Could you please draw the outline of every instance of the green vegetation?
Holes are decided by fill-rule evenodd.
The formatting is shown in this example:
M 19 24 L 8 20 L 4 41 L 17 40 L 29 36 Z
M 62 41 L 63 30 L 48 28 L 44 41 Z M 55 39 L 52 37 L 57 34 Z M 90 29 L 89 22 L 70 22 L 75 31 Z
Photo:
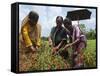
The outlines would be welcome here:
M 85 67 L 96 67 L 96 40 L 88 40 L 87 43 L 87 47 L 85 51 L 84 49 L 84 55 Z
M 82 24 L 79 25 L 79 26 L 81 30 L 82 30 L 84 34 L 86 34 L 87 39 L 90 40 L 96 39 L 96 27 L 95 29 L 91 29 L 87 30 L 86 27 L 86 25 Z
M 40 48 L 37 53 L 35 53 L 33 54 L 32 52 L 26 53 L 25 52 L 24 48 L 23 50 L 22 47 L 19 47 L 20 51 L 19 52 L 19 70 L 22 71 L 27 71 L 42 70 L 49 70 L 64 69 L 70 69 L 71 67 L 72 62 L 71 61 L 71 50 L 69 47 L 69 57 L 65 60 L 59 55 L 52 55 L 51 53 L 51 49 L 48 44 L 48 41 L 42 41 L 42 44 Z M 96 67 L 96 40 L 88 40 L 87 43 L 87 47 L 88 48 L 84 49 L 84 59 L 85 67 Z

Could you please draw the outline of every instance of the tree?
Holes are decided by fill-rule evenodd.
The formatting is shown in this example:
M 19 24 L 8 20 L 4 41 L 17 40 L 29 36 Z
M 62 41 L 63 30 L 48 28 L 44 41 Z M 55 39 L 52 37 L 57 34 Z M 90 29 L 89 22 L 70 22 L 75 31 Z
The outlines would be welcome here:
M 95 39 L 96 37 L 96 29 L 90 29 L 89 32 L 86 28 L 86 25 L 84 24 L 80 24 L 79 26 L 83 33 L 86 34 L 87 39 Z
M 84 33 L 88 32 L 86 31 L 86 27 L 85 24 L 80 24 L 79 26 L 83 33 Z
M 87 32 L 86 37 L 87 35 L 87 39 L 95 39 L 96 37 L 96 31 L 93 29 L 91 29 Z

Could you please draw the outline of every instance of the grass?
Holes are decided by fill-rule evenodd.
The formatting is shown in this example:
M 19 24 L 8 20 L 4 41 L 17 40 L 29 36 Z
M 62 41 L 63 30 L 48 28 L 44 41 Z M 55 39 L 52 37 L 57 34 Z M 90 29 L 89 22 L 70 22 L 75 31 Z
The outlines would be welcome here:
M 19 70 L 22 71 L 28 71 L 43 70 L 49 70 L 64 69 L 70 69 L 71 67 L 72 62 L 71 61 L 71 52 L 70 50 L 70 54 L 68 58 L 69 59 L 64 60 L 60 55 L 52 55 L 51 52 L 51 48 L 49 46 L 47 41 L 42 41 L 42 44 L 40 48 L 37 53 L 34 54 L 30 52 L 29 53 L 25 53 L 25 51 L 28 49 L 21 47 L 21 43 L 19 49 Z M 96 67 L 96 40 L 88 40 L 87 43 L 87 47 L 88 48 L 84 49 L 84 59 L 85 67 Z
M 87 47 L 85 51 L 84 50 L 84 55 L 85 67 L 96 67 L 96 40 L 88 40 L 87 43 Z

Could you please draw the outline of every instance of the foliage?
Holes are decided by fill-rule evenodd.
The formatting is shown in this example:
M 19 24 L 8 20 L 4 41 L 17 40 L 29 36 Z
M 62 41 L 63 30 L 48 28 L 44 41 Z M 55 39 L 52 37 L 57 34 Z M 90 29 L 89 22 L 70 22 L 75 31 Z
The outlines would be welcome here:
M 60 55 L 52 55 L 51 53 L 51 49 L 48 44 L 48 41 L 46 41 L 42 40 L 42 44 L 40 48 L 37 53 L 35 53 L 33 54 L 32 52 L 26 53 L 25 52 L 24 48 L 23 50 L 22 47 L 19 47 L 20 51 L 19 52 L 19 71 L 29 71 L 44 70 L 49 70 L 64 69 L 68 69 L 72 68 L 71 65 L 72 64 L 71 55 L 72 51 L 69 47 L 69 55 L 68 59 L 64 60 Z M 87 47 L 88 48 L 84 49 L 84 59 L 85 67 L 96 67 L 96 49 L 95 40 L 88 40 Z
M 84 34 L 86 34 L 87 39 L 91 40 L 92 39 L 96 39 L 96 30 L 94 29 L 90 29 L 88 30 L 86 29 L 86 25 L 82 24 L 79 25 L 79 26 L 81 30 Z

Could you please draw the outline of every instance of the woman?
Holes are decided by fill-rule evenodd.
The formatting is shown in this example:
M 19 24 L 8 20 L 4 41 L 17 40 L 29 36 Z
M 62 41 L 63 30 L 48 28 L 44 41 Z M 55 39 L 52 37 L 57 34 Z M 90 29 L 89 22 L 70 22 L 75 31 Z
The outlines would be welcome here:
M 60 47 L 61 49 L 66 43 L 67 45 L 67 34 L 66 29 L 62 26 L 63 22 L 63 20 L 62 16 L 57 16 L 56 19 L 56 26 L 51 29 L 50 37 L 49 38 L 49 43 L 51 47 L 52 45 L 52 53 L 55 54 L 58 52 L 59 52 Z M 59 53 L 61 54 L 60 55 L 65 58 L 64 59 L 68 58 L 63 56 L 66 55 L 67 57 L 68 53 L 69 52 L 63 51 Z
M 25 17 L 22 23 L 21 34 L 21 44 L 22 48 L 32 51 L 33 53 L 39 48 L 41 39 L 40 40 L 41 31 L 41 27 L 38 23 L 39 16 L 36 12 L 32 11 L 28 14 L 29 15 Z
M 73 52 L 73 67 L 75 68 L 79 68 L 83 67 L 83 50 L 86 46 L 86 37 L 81 30 L 79 26 L 79 25 L 74 26 L 76 25 L 72 26 L 72 23 L 70 19 L 68 18 L 67 18 L 63 20 L 65 21 L 62 23 L 64 23 L 64 27 L 68 30 L 69 30 L 70 34 L 71 43 L 67 44 L 64 48 L 65 49 L 69 47 L 70 46 L 72 46 Z

